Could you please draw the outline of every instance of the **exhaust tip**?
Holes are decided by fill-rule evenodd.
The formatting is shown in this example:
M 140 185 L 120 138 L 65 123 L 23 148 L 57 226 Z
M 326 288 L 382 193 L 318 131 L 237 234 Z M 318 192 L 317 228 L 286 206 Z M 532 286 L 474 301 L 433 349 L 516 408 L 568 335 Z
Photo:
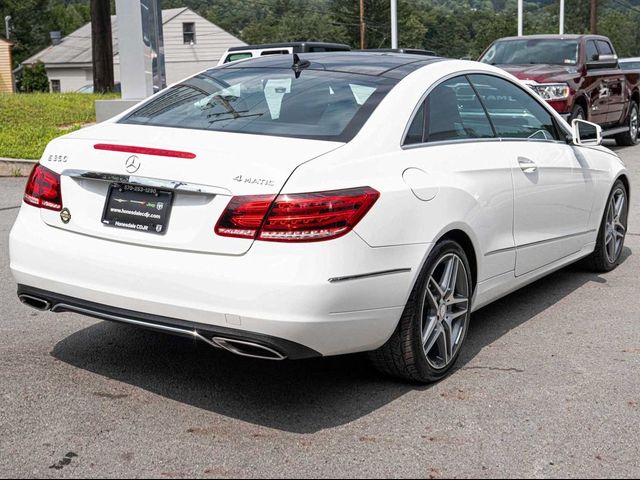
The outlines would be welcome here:
M 287 357 L 281 353 L 269 347 L 255 343 L 219 337 L 215 337 L 211 339 L 217 346 L 234 354 L 246 357 L 264 360 L 282 361 L 286 359 Z
M 18 296 L 22 303 L 35 309 L 41 311 L 49 311 L 52 306 L 50 302 L 46 300 L 36 297 L 29 295 L 23 294 Z

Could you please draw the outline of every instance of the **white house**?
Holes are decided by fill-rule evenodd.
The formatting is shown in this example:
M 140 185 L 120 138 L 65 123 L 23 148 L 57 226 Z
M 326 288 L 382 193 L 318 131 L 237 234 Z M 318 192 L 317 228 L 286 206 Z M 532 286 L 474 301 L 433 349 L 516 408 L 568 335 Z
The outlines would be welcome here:
M 245 43 L 199 15 L 188 8 L 162 10 L 166 65 L 167 83 L 171 84 L 205 69 L 216 65 L 227 48 L 246 45 Z M 93 83 L 92 60 L 91 25 L 87 24 L 64 38 L 56 45 L 51 46 L 23 62 L 23 65 L 31 65 L 40 62 L 44 63 L 52 92 L 73 92 Z M 117 19 L 112 16 L 112 27 L 114 58 L 114 75 L 117 83 L 120 77 Z

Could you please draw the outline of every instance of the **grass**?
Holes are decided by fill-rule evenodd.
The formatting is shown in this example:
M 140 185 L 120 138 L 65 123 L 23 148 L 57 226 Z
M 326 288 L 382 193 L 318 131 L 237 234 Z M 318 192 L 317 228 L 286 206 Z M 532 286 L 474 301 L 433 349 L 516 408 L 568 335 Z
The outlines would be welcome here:
M 108 96 L 72 93 L 62 94 L 0 94 L 0 157 L 27 159 L 39 159 L 48 143 L 53 139 L 76 130 L 83 125 L 95 122 L 95 101 L 100 99 L 117 98 L 117 96 Z

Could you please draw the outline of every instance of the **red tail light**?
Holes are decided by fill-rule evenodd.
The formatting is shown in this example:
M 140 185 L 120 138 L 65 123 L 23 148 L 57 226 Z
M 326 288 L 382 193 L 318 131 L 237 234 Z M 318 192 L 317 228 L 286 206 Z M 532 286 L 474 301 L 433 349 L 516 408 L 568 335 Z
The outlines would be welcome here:
M 39 164 L 34 167 L 27 183 L 25 193 L 23 198 L 26 203 L 35 207 L 58 211 L 62 211 L 62 200 L 60 175 Z
M 291 194 L 281 195 L 276 198 L 270 195 L 233 197 L 217 224 L 215 230 L 218 235 L 243 238 L 253 238 L 266 241 L 293 242 L 306 242 L 326 240 L 339 237 L 351 231 L 370 209 L 379 197 L 380 193 L 368 186 L 350 189 L 302 194 Z

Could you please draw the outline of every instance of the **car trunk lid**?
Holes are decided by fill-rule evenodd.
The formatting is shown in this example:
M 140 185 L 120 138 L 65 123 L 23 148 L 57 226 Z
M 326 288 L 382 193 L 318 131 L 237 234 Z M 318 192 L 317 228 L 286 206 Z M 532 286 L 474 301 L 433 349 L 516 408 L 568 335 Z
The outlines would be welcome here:
M 277 194 L 296 167 L 303 163 L 340 147 L 343 143 L 270 136 L 131 125 L 104 124 L 78 132 L 51 143 L 41 160 L 44 166 L 62 174 L 62 197 L 67 219 L 58 212 L 42 210 L 42 218 L 50 226 L 109 240 L 157 248 L 221 254 L 240 255 L 249 249 L 254 240 L 216 236 L 214 226 L 232 197 L 236 195 Z M 102 223 L 110 187 L 113 183 L 144 185 L 174 192 L 166 230 L 161 234 L 118 228 Z M 164 202 L 149 202 L 147 206 L 169 208 Z

